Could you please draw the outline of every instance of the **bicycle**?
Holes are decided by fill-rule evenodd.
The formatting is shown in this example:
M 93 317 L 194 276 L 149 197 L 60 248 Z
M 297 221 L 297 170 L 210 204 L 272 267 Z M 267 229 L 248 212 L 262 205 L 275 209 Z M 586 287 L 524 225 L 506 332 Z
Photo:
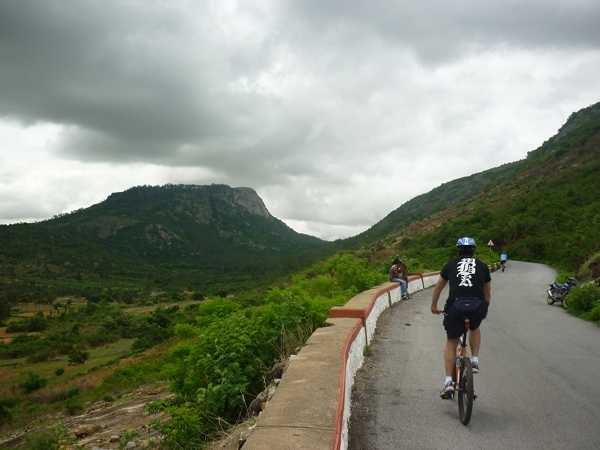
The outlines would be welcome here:
M 457 348 L 457 352 L 454 377 L 454 391 L 458 397 L 459 420 L 466 426 L 470 421 L 473 407 L 473 403 L 476 397 L 474 389 L 473 371 L 470 358 L 466 349 L 467 343 L 467 336 L 470 325 L 470 320 L 465 317 L 465 330 L 459 339 L 459 344 Z

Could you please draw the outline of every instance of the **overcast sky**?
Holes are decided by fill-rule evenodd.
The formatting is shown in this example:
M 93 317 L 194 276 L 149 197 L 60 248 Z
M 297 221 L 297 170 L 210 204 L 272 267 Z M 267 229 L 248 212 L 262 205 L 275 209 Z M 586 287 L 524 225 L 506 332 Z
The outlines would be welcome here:
M 348 236 L 362 231 L 411 198 L 449 180 L 521 158 L 557 131 L 571 112 L 600 100 L 600 2 L 596 0 L 420 1 L 277 0 L 149 1 L 104 1 L 1 0 L 0 5 L 0 223 L 37 220 L 104 200 L 111 192 L 142 184 L 187 183 L 223 183 L 256 188 L 272 212 L 296 229 L 329 239 Z

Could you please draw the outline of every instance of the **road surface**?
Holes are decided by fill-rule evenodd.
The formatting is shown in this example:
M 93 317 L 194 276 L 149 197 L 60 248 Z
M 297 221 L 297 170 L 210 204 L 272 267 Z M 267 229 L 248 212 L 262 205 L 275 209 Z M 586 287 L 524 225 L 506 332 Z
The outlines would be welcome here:
M 445 449 L 600 449 L 600 327 L 571 316 L 559 307 L 546 305 L 545 288 L 554 276 L 554 271 L 543 265 L 511 261 L 505 273 L 495 272 L 492 281 L 492 305 L 482 327 L 481 372 L 475 376 L 476 399 L 471 422 L 467 428 L 458 421 L 456 401 L 439 399 L 439 392 L 443 378 L 442 347 L 445 337 L 440 318 L 430 313 L 431 289 L 415 294 L 409 301 L 398 304 L 380 318 L 375 338 L 370 347 L 363 368 L 358 372 L 353 394 L 349 449 L 354 450 Z M 444 292 L 440 302 L 443 306 Z

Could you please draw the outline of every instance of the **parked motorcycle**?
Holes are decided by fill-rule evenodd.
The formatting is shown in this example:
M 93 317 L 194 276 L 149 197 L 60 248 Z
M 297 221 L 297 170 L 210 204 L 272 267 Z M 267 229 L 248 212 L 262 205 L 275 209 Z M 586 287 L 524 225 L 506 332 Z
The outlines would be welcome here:
M 561 283 L 555 282 L 549 285 L 549 289 L 547 291 L 547 303 L 551 305 L 558 301 L 561 302 L 562 306 L 566 308 L 568 305 L 568 301 L 567 297 L 569 292 L 571 288 L 577 284 L 577 280 L 573 277 L 569 277 L 565 283 Z

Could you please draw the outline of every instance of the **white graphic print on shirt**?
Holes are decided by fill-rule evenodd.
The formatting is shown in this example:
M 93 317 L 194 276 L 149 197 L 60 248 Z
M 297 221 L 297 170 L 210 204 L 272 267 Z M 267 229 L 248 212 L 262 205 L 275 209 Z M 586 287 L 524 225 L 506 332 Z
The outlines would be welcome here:
M 457 267 L 457 277 L 460 277 L 461 280 L 458 286 L 472 287 L 472 275 L 475 274 L 476 268 L 475 258 L 463 258 L 458 262 Z

